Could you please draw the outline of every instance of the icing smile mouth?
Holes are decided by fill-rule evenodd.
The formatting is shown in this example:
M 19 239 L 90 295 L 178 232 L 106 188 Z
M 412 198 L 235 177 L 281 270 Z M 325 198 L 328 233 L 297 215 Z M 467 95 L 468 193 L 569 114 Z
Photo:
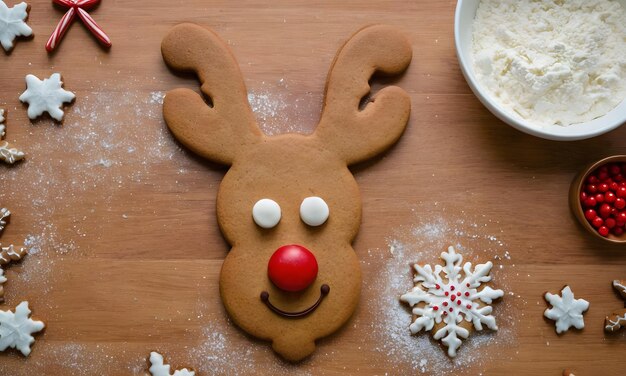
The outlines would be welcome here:
M 320 296 L 314 304 L 308 308 L 301 311 L 295 312 L 290 312 L 284 311 L 278 308 L 272 304 L 269 300 L 269 293 L 266 291 L 261 292 L 260 297 L 263 302 L 267 305 L 270 310 L 281 316 L 289 318 L 300 318 L 306 316 L 311 313 L 315 311 L 319 306 L 324 298 L 328 295 L 330 291 L 330 287 L 326 284 L 322 284 L 320 288 Z

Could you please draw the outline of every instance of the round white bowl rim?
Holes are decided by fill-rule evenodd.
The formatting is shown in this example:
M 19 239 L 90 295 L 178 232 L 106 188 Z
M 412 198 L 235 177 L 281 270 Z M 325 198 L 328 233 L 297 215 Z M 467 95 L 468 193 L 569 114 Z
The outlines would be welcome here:
M 562 126 L 557 125 L 549 126 L 536 126 L 529 122 L 512 115 L 499 104 L 483 87 L 475 77 L 471 62 L 464 54 L 461 38 L 460 22 L 464 12 L 468 11 L 464 4 L 470 3 L 477 3 L 481 0 L 458 0 L 455 12 L 454 25 L 455 48 L 461 70 L 471 89 L 484 106 L 488 108 L 496 117 L 513 127 L 525 133 L 546 139 L 561 141 L 571 141 L 591 138 L 603 134 L 615 129 L 626 123 L 626 98 L 612 110 L 603 116 L 584 123 Z M 606 120 L 609 114 L 618 114 L 614 120 Z M 626 0 L 620 0 L 624 4 Z

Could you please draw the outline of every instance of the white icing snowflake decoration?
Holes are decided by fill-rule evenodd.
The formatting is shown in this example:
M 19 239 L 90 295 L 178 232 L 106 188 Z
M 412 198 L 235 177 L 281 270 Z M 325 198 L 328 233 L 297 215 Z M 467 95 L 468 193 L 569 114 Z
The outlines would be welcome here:
M 156 352 L 150 352 L 150 360 L 151 366 L 149 370 L 152 376 L 195 376 L 195 372 L 190 371 L 185 368 L 181 370 L 176 370 L 173 375 L 170 372 L 170 365 L 164 364 L 164 359 L 162 355 Z
M 0 43 L 5 51 L 10 51 L 13 47 L 13 42 L 16 37 L 21 36 L 27 37 L 32 35 L 32 29 L 24 22 L 28 16 L 28 3 L 22 2 L 10 8 L 1 0 L 0 1 Z
M 62 88 L 63 83 L 59 73 L 53 73 L 50 77 L 42 81 L 35 76 L 30 74 L 26 76 L 26 80 L 27 90 L 19 97 L 20 101 L 29 103 L 28 112 L 28 117 L 33 120 L 47 111 L 52 118 L 58 121 L 62 120 L 64 113 L 61 109 L 63 103 L 70 103 L 75 97 L 74 93 L 67 91 Z
M 583 313 L 588 310 L 590 303 L 583 299 L 574 299 L 574 294 L 569 286 L 565 286 L 561 292 L 561 296 L 547 292 L 544 297 L 545 299 L 552 307 L 545 310 L 544 316 L 551 320 L 556 321 L 556 330 L 559 334 L 566 331 L 573 326 L 578 329 L 584 328 L 584 324 Z
M 462 343 L 461 338 L 468 338 L 470 331 L 459 325 L 464 321 L 472 323 L 475 330 L 479 331 L 483 330 L 483 323 L 488 329 L 497 330 L 496 320 L 491 314 L 493 308 L 489 305 L 494 300 L 502 297 L 505 292 L 482 285 L 491 280 L 490 271 L 493 263 L 478 264 L 472 271 L 472 264 L 467 262 L 461 267 L 463 259 L 461 255 L 456 253 L 454 247 L 450 246 L 447 252 L 442 252 L 441 257 L 445 262 L 445 266 L 436 265 L 434 271 L 430 265 L 421 266 L 415 263 L 414 268 L 416 272 L 414 279 L 415 287 L 409 292 L 401 296 L 401 300 L 413 307 L 412 313 L 417 317 L 409 327 L 411 333 L 415 334 L 421 331 L 431 331 L 436 324 L 442 323 L 446 324 L 434 333 L 433 338 L 442 342 L 448 349 L 449 357 L 455 357 L 458 349 Z
M 4 351 L 8 348 L 15 348 L 21 352 L 24 356 L 28 356 L 31 351 L 30 347 L 35 341 L 31 334 L 41 331 L 44 327 L 44 323 L 39 321 L 34 321 L 29 318 L 31 312 L 29 309 L 27 301 L 22 301 L 16 308 L 14 313 L 10 311 L 0 311 L 0 351 Z

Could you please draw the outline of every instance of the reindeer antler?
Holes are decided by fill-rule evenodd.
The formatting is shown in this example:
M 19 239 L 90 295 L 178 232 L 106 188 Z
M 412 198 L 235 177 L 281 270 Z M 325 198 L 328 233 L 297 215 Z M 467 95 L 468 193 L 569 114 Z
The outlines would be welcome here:
M 327 145 L 342 156 L 349 165 L 369 158 L 380 153 L 398 140 L 407 124 L 410 112 L 410 98 L 404 90 L 394 86 L 389 86 L 381 90 L 363 110 L 359 109 L 360 100 L 371 91 L 368 82 L 375 72 L 391 75 L 403 72 L 411 62 L 412 54 L 411 45 L 404 35 L 392 27 L 381 25 L 374 25 L 363 28 L 351 37 L 339 51 L 330 69 L 327 79 L 322 117 L 315 133 Z
M 164 60 L 174 70 L 195 72 L 202 84 L 201 91 L 212 100 L 213 108 L 206 104 L 200 95 L 189 89 L 176 89 L 168 92 L 164 100 L 164 117 L 170 129 L 179 141 L 196 153 L 211 160 L 225 164 L 231 164 L 240 148 L 261 138 L 262 134 L 255 121 L 247 99 L 247 92 L 241 73 L 235 60 L 228 48 L 220 38 L 211 31 L 194 24 L 181 24 L 174 27 L 163 40 L 161 49 Z

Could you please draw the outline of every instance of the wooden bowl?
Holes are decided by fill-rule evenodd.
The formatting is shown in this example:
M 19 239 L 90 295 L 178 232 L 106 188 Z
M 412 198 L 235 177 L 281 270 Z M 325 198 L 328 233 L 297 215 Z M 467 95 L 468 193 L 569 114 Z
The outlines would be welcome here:
M 604 165 L 613 162 L 621 162 L 626 163 L 626 155 L 616 155 L 602 159 L 587 166 L 577 176 L 571 184 L 569 195 L 569 204 L 574 215 L 585 229 L 596 237 L 615 244 L 626 243 L 626 232 L 622 235 L 618 237 L 610 233 L 607 237 L 605 237 L 599 234 L 596 230 L 587 220 L 584 215 L 584 211 L 580 201 L 580 194 L 584 183 L 591 172 Z

